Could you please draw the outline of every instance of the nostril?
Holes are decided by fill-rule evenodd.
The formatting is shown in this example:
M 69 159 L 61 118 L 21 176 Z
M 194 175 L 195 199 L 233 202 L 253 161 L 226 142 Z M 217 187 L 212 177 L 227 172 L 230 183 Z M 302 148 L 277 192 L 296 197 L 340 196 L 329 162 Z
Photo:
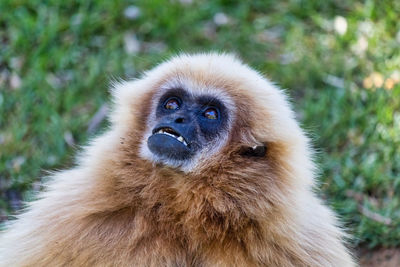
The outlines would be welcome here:
M 174 120 L 176 121 L 174 122 L 179 123 L 183 123 L 184 122 L 184 118 L 178 118 Z

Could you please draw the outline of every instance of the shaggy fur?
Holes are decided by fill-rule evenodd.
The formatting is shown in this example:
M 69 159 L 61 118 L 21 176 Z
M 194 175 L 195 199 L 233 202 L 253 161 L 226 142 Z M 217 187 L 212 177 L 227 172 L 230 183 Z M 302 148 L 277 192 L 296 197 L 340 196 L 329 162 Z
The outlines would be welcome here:
M 313 168 L 308 140 L 299 127 L 284 94 L 259 74 L 229 55 L 201 54 L 175 57 L 145 74 L 142 79 L 117 84 L 113 91 L 115 106 L 110 118 L 111 126 L 107 132 L 93 141 L 79 157 L 75 168 L 55 174 L 47 189 L 11 226 L 0 238 L 0 266 L 342 266 L 355 266 L 343 243 L 343 232 L 338 228 L 333 214 L 313 193 Z M 216 149 L 204 152 L 188 165 L 169 167 L 157 161 L 146 149 L 144 143 L 152 123 L 154 100 L 171 80 L 193 94 L 212 93 L 229 105 L 231 116 L 229 135 Z M 242 146 L 252 146 L 262 144 L 267 145 L 267 154 L 262 158 L 251 158 L 240 155 Z

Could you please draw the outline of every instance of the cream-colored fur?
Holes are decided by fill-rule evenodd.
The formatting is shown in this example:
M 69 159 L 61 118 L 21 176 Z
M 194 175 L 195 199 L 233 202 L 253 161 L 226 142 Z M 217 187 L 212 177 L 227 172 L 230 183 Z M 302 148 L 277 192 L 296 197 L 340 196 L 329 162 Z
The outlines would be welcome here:
M 259 74 L 230 55 L 210 54 L 176 56 L 145 74 L 141 79 L 117 84 L 113 90 L 114 109 L 110 116 L 111 125 L 108 131 L 95 139 L 81 153 L 74 168 L 55 174 L 45 191 L 29 207 L 0 237 L 0 266 L 355 266 L 352 258 L 343 244 L 344 232 L 337 226 L 335 215 L 314 195 L 314 169 L 309 141 L 298 125 L 284 93 Z M 230 134 L 217 148 L 205 152 L 186 165 L 171 167 L 159 163 L 146 148 L 146 138 L 152 127 L 154 103 L 163 90 L 172 85 L 181 87 L 192 94 L 210 94 L 222 100 L 230 108 Z M 253 146 L 263 143 L 267 145 L 267 156 L 262 159 L 247 159 L 237 154 L 237 148 L 244 145 Z

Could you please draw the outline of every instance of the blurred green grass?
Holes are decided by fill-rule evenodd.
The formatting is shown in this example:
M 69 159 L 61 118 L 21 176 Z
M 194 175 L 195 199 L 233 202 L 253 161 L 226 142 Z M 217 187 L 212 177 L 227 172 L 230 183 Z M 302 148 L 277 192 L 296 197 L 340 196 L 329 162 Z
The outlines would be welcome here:
M 99 108 L 109 100 L 108 89 L 110 81 L 115 78 L 130 78 L 155 65 L 169 56 L 179 52 L 220 51 L 234 52 L 283 88 L 287 88 L 303 126 L 313 138 L 321 171 L 321 195 L 337 210 L 350 232 L 355 235 L 354 245 L 377 246 L 400 246 L 400 36 L 400 1 L 305 1 L 301 0 L 281 1 L 200 1 L 181 0 L 169 1 L 153 0 L 121 1 L 1 0 L 0 8 L 0 214 L 3 218 L 21 207 L 19 199 L 30 200 L 33 192 L 40 188 L 40 177 L 46 174 L 45 170 L 56 170 L 70 166 L 79 144 L 85 144 L 90 136 L 87 130 L 89 122 Z

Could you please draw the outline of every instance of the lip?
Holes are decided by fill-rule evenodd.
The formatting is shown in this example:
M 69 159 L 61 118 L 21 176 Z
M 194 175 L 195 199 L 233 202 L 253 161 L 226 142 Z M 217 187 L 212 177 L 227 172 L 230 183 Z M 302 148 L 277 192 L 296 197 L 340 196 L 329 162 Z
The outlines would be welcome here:
M 175 139 L 187 147 L 189 147 L 189 145 L 186 139 L 176 130 L 171 127 L 167 126 L 163 127 L 159 127 L 155 128 L 152 132 L 153 135 L 166 135 L 171 137 Z

